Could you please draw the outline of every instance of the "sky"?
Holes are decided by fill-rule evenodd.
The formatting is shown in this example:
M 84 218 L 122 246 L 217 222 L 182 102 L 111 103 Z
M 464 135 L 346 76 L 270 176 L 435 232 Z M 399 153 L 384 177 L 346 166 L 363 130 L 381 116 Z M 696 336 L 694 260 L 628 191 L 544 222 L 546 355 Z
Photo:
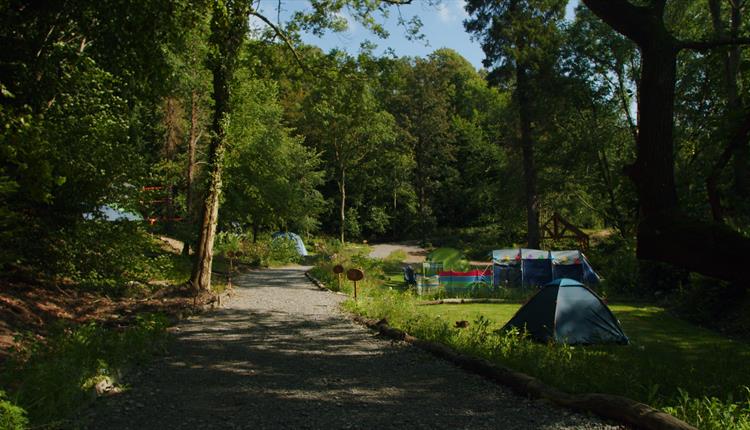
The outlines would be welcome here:
M 463 27 L 463 20 L 469 18 L 464 9 L 465 0 L 443 0 L 438 6 L 430 6 L 419 0 L 415 0 L 412 4 L 401 6 L 401 15 L 407 20 L 413 16 L 418 15 L 423 23 L 422 32 L 427 39 L 410 41 L 405 36 L 405 30 L 397 25 L 398 13 L 393 8 L 388 19 L 382 23 L 390 34 L 389 38 L 381 39 L 349 18 L 349 30 L 341 33 L 328 32 L 321 38 L 306 33 L 301 37 L 305 43 L 318 46 L 327 52 L 335 47 L 355 55 L 359 50 L 361 43 L 368 40 L 376 44 L 375 55 L 382 55 L 387 48 L 393 49 L 398 56 L 416 56 L 423 57 L 440 48 L 449 48 L 458 52 L 478 69 L 482 68 L 483 53 L 478 41 L 472 41 L 470 36 Z M 290 0 L 285 3 L 286 12 L 307 7 L 308 2 L 300 0 Z M 570 20 L 579 0 L 569 0 L 565 16 Z M 263 1 L 260 10 L 270 16 L 276 16 L 275 2 L 266 2 L 269 10 L 263 10 Z

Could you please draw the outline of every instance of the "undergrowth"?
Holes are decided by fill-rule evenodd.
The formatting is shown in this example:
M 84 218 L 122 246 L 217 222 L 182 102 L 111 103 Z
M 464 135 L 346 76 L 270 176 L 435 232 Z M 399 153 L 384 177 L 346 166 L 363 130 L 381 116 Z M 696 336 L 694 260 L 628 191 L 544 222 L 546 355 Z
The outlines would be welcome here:
M 71 415 L 95 396 L 92 388 L 100 381 L 106 378 L 116 382 L 128 366 L 145 362 L 154 354 L 164 350 L 167 338 L 166 332 L 167 322 L 164 316 L 150 314 L 137 317 L 136 325 L 122 330 L 113 330 L 94 323 L 78 326 L 60 325 L 43 341 L 29 335 L 17 339 L 18 346 L 0 374 L 0 381 L 8 393 L 7 399 L 0 396 L 0 429 L 24 428 L 26 424 L 24 412 L 28 412 L 28 420 L 31 425 L 53 428 L 68 428 Z

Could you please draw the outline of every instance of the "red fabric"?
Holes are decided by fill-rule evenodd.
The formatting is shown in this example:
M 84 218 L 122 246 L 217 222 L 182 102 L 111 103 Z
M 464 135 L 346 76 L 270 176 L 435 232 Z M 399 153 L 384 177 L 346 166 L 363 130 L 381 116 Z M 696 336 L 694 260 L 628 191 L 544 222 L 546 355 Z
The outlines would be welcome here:
M 449 276 L 447 277 L 454 276 L 492 276 L 492 269 L 487 269 L 485 270 L 472 270 L 467 272 L 447 271 L 439 272 L 438 275 L 441 276 Z

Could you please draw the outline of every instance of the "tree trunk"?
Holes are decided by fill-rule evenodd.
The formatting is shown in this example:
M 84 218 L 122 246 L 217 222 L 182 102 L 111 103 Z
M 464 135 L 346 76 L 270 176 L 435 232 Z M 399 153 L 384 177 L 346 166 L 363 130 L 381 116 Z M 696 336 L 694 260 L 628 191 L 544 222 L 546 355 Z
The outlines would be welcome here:
M 341 175 L 339 183 L 339 187 L 341 195 L 340 214 L 340 239 L 342 244 L 345 243 L 345 228 L 346 216 L 345 212 L 346 206 L 346 180 L 345 169 L 341 168 Z
M 188 143 L 188 156 L 186 176 L 186 223 L 191 226 L 194 221 L 193 211 L 194 185 L 196 163 L 195 159 L 197 143 L 199 138 L 198 113 L 198 99 L 197 92 L 194 90 L 191 95 L 190 133 Z M 183 249 L 183 255 L 189 255 L 190 251 L 190 239 L 186 238 Z
M 211 284 L 211 276 L 213 253 L 213 246 L 215 240 L 222 183 L 221 181 L 223 153 L 224 151 L 223 144 L 220 143 L 215 153 L 210 180 L 209 190 L 207 195 L 203 212 L 200 234 L 195 255 L 195 263 L 190 283 L 198 290 L 210 290 Z M 223 141 L 224 137 L 223 134 L 211 140 L 219 140 Z
M 525 194 L 527 218 L 527 237 L 528 247 L 533 248 L 540 248 L 539 210 L 538 203 L 538 198 L 536 190 L 536 170 L 534 160 L 534 155 L 533 140 L 531 128 L 531 109 L 530 105 L 528 73 L 526 67 L 521 64 L 516 64 L 516 74 L 517 86 L 516 90 L 519 107 L 520 135 L 523 159 L 523 169 L 525 189 Z
M 639 130 L 636 161 L 627 172 L 635 184 L 639 199 L 639 222 L 637 234 L 637 258 L 665 262 L 688 270 L 731 281 L 739 282 L 747 277 L 744 268 L 736 263 L 737 256 L 750 253 L 750 240 L 723 225 L 694 219 L 680 212 L 674 178 L 673 139 L 673 114 L 674 110 L 676 57 L 679 47 L 678 43 L 667 30 L 663 22 L 664 2 L 655 2 L 647 7 L 635 6 L 625 0 L 582 0 L 594 13 L 620 33 L 633 40 L 640 47 L 642 62 L 639 90 Z
M 165 160 L 174 161 L 177 148 L 183 137 L 183 131 L 181 130 L 180 121 L 183 115 L 179 100 L 173 97 L 167 97 L 165 105 L 165 114 L 164 121 L 165 129 L 163 155 Z M 175 214 L 174 199 L 176 192 L 176 187 L 171 183 L 165 186 L 166 193 L 164 201 L 165 216 L 164 225 L 164 230 L 167 235 L 171 235 L 174 231 L 174 222 Z
M 239 52 L 247 32 L 247 22 L 250 5 L 246 2 L 229 3 L 215 2 L 213 9 L 210 41 L 213 46 L 209 63 L 213 78 L 214 113 L 212 123 L 212 133 L 208 154 L 208 163 L 210 175 L 208 191 L 203 210 L 202 222 L 193 270 L 190 282 L 196 290 L 210 290 L 213 249 L 216 232 L 222 184 L 222 168 L 226 137 L 225 120 L 230 112 L 230 84 L 233 78 Z

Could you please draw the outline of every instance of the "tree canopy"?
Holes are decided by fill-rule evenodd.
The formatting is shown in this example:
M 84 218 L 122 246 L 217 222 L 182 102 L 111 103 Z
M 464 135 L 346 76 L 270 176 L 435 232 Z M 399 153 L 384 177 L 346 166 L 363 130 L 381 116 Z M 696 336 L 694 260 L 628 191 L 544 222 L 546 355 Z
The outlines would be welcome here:
M 423 58 L 374 55 L 373 44 L 364 44 L 358 53 L 328 52 L 301 42 L 300 33 L 344 29 L 343 9 L 375 35 L 386 34 L 379 17 L 393 13 L 399 1 L 312 2 L 313 8 L 291 14 L 285 22 L 263 16 L 254 3 L 241 0 L 144 2 L 59 2 L 47 8 L 27 1 L 7 1 L 2 13 L 0 68 L 0 155 L 0 263 L 32 265 L 54 272 L 76 272 L 67 246 L 103 204 L 139 212 L 156 223 L 152 230 L 180 238 L 195 255 L 194 287 L 206 288 L 216 230 L 244 229 L 256 235 L 278 230 L 335 235 L 340 240 L 417 238 L 425 242 L 462 230 L 483 229 L 489 243 L 541 247 L 544 221 L 555 212 L 576 220 L 580 227 L 613 233 L 640 258 L 665 262 L 676 268 L 735 281 L 740 274 L 727 264 L 732 250 L 747 249 L 749 136 L 747 3 L 716 0 L 666 1 L 584 0 L 571 20 L 564 19 L 565 0 L 468 0 L 466 27 L 486 53 L 483 69 L 476 69 L 456 51 L 442 48 Z M 419 18 L 401 17 L 407 37 L 419 39 Z M 265 27 L 260 31 L 247 25 L 251 16 Z

